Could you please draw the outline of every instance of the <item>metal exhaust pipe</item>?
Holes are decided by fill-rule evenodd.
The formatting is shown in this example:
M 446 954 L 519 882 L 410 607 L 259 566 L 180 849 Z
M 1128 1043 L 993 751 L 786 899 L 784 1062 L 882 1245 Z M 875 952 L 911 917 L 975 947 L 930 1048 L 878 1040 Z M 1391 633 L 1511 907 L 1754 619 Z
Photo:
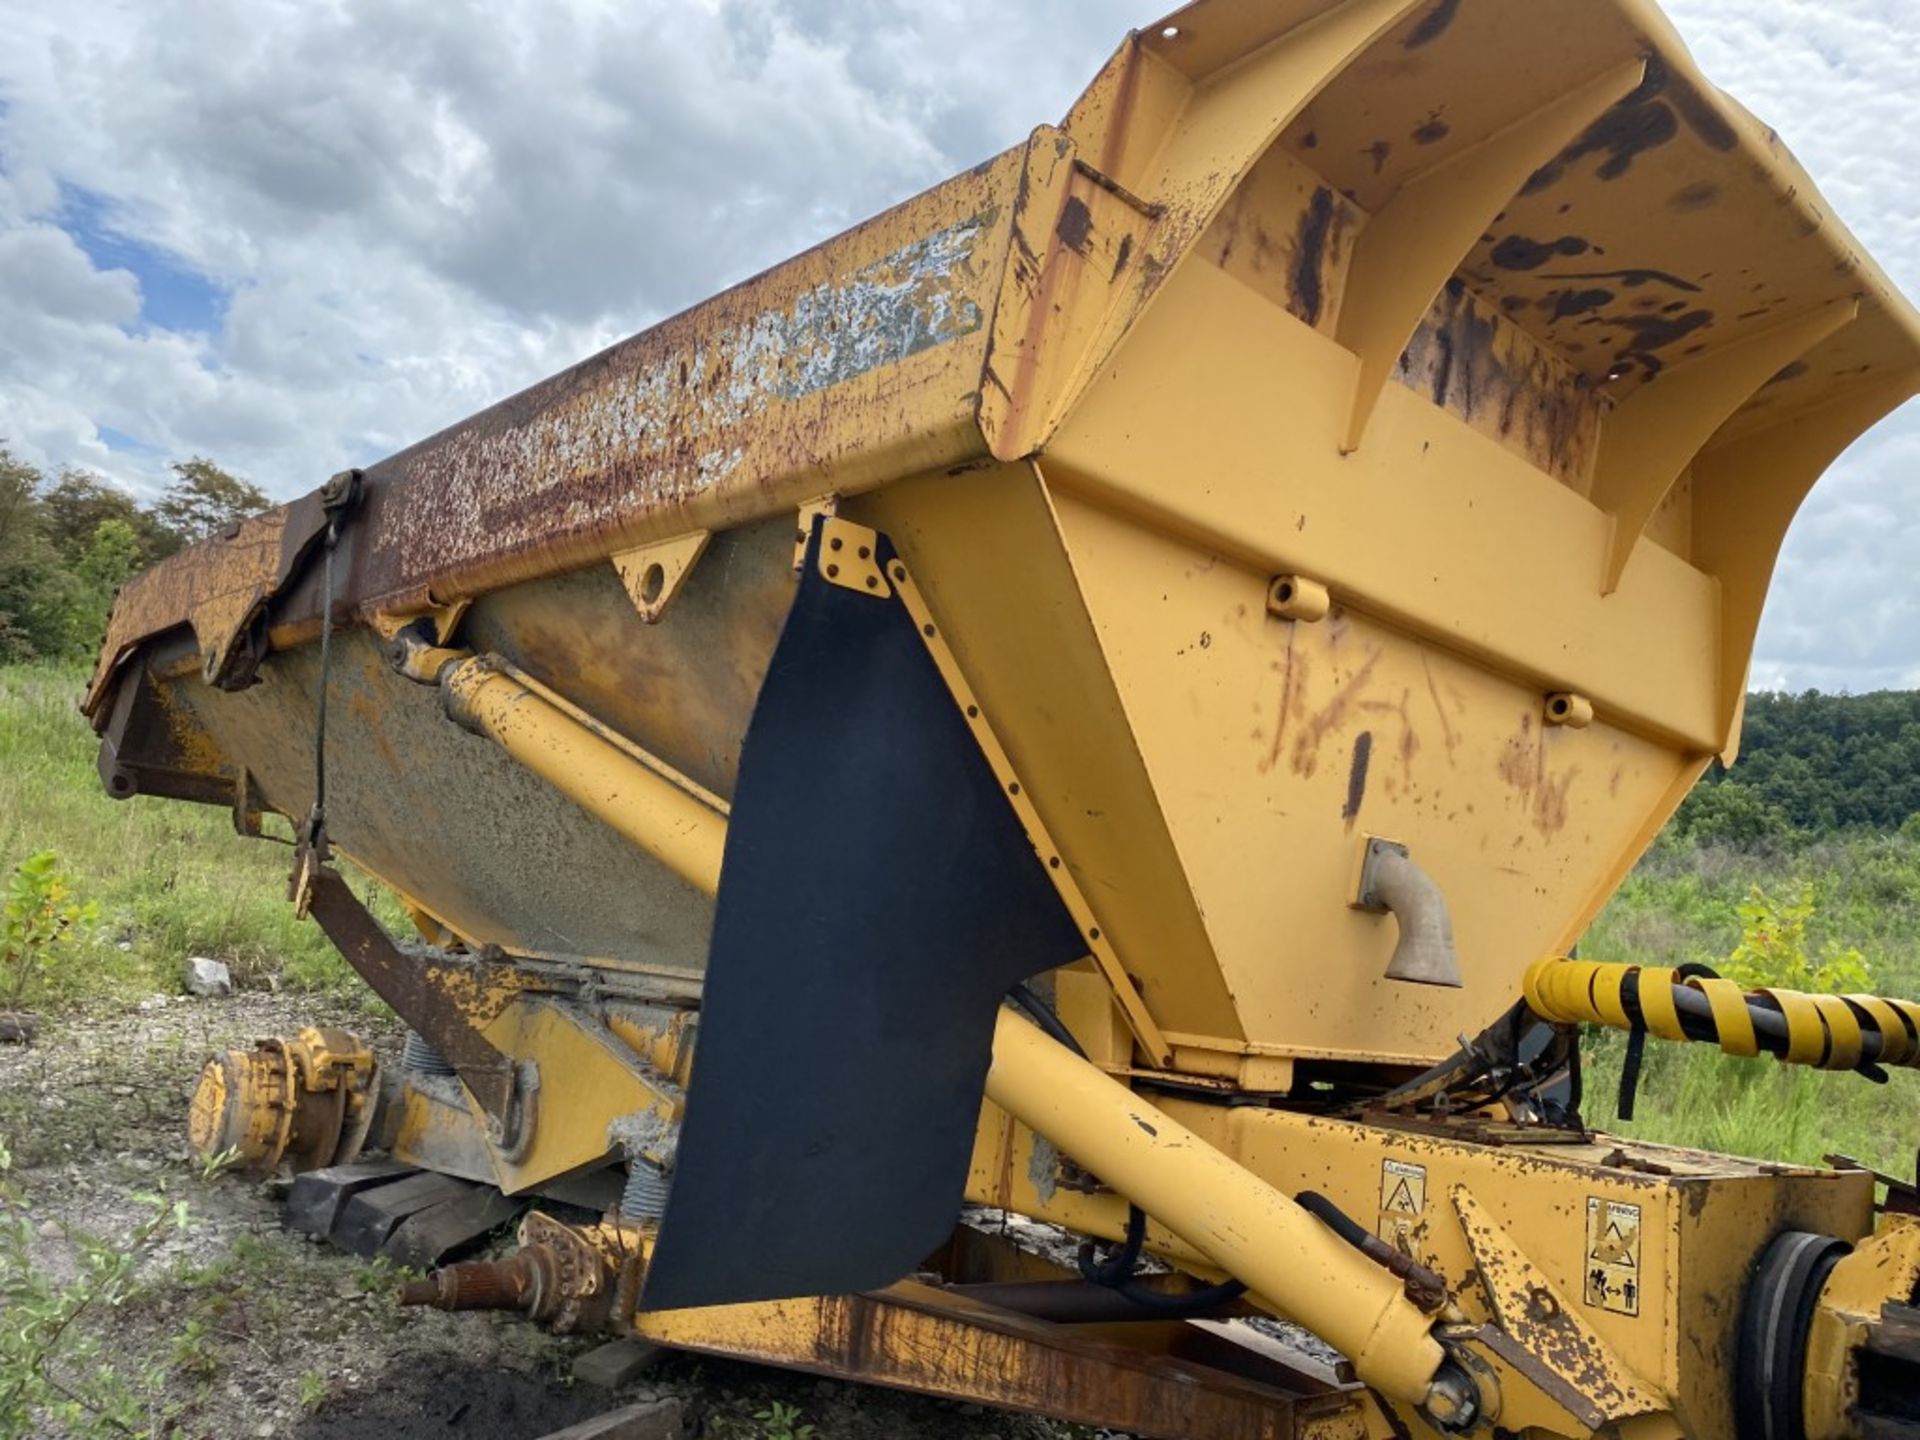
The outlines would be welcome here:
M 1361 909 L 1393 915 L 1398 924 L 1399 940 L 1385 975 L 1392 980 L 1462 989 L 1464 982 L 1459 968 L 1449 910 L 1443 893 L 1433 879 L 1412 860 L 1407 847 L 1390 841 L 1370 839 L 1358 902 Z

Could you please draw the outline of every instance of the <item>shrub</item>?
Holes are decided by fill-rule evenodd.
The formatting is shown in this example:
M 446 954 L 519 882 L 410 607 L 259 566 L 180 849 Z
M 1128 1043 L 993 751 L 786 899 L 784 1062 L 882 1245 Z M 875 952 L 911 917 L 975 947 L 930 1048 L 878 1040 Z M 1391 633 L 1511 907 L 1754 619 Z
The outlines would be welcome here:
M 1790 900 L 1776 897 L 1757 885 L 1750 888 L 1747 900 L 1738 907 L 1742 928 L 1741 940 L 1723 968 L 1725 976 L 1748 989 L 1775 987 L 1817 993 L 1858 993 L 1871 988 L 1871 969 L 1861 951 L 1828 938 L 1814 954 L 1806 930 L 1816 908 L 1811 884 L 1802 882 Z
M 30 985 L 51 969 L 62 946 L 75 938 L 76 928 L 90 923 L 98 916 L 93 903 L 79 904 L 70 899 L 68 882 L 60 870 L 57 853 L 44 849 L 17 865 L 8 882 L 4 906 L 0 911 L 0 1008 L 16 1009 L 25 998 Z

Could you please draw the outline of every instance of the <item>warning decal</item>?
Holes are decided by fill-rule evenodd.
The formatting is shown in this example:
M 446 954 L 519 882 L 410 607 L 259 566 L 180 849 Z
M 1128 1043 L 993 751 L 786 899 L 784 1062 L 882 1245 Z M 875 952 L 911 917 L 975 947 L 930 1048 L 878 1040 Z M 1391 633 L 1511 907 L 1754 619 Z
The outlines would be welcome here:
M 1587 1305 L 1628 1316 L 1638 1316 L 1640 1300 L 1641 1206 L 1592 1197 L 1588 1198 L 1585 1297 Z
M 1379 1218 L 1376 1234 L 1408 1256 L 1417 1256 L 1415 1237 L 1424 1225 L 1427 1173 L 1425 1167 L 1389 1159 L 1383 1161 Z

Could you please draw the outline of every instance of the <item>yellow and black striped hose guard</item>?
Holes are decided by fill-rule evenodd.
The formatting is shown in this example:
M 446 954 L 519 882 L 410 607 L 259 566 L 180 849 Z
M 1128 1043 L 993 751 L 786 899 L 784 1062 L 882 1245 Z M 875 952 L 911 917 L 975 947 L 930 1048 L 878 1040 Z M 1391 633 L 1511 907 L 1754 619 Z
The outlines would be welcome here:
M 1669 968 L 1549 958 L 1530 966 L 1523 985 L 1527 1005 L 1542 1019 L 1555 1024 L 1596 1024 L 1631 1032 L 1642 1031 L 1667 1040 L 1715 1043 L 1728 1054 L 1749 1059 L 1767 1052 L 1786 1062 L 1833 1070 L 1871 1070 L 1878 1066 L 1920 1067 L 1920 1003 L 1874 996 L 1813 994 L 1771 987 L 1749 991 L 1726 979 Z

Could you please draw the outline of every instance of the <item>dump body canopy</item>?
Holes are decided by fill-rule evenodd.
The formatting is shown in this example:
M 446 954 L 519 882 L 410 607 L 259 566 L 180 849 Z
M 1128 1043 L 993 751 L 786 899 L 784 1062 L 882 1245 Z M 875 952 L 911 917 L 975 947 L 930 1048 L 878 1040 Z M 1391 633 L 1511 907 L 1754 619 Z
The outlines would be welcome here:
M 1202 0 L 1127 40 L 1059 127 L 370 469 L 341 544 L 343 606 L 365 625 L 466 601 L 491 647 L 723 795 L 784 594 L 771 570 L 694 571 L 680 604 L 717 617 L 724 674 L 667 619 L 652 629 L 578 577 L 639 546 L 706 529 L 747 535 L 825 494 L 894 537 L 1118 954 L 1187 1064 L 1250 1076 L 1261 1062 L 1433 1059 L 1511 1000 L 1527 962 L 1575 940 L 1711 758 L 1734 746 L 1753 640 L 1782 537 L 1813 481 L 1862 432 L 1920 388 L 1920 324 L 1772 133 L 1707 84 L 1659 12 L 1641 0 Z M 273 809 L 305 809 L 305 767 L 264 747 L 307 734 L 299 685 L 227 694 L 316 636 L 318 501 L 310 497 L 161 564 L 121 593 L 88 702 L 122 789 L 164 789 L 121 739 L 145 706 L 165 716 L 173 794 L 251 774 Z M 475 939 L 526 945 L 550 896 L 533 876 L 463 884 L 487 826 L 405 834 L 406 798 L 453 778 L 400 758 L 367 779 L 388 801 L 335 819 L 338 840 Z M 1449 899 L 1466 987 L 1446 992 L 1386 980 L 1396 922 L 1353 906 L 1368 837 L 1404 843 Z M 1326 586 L 1334 607 L 1318 624 L 1268 612 L 1274 576 Z

